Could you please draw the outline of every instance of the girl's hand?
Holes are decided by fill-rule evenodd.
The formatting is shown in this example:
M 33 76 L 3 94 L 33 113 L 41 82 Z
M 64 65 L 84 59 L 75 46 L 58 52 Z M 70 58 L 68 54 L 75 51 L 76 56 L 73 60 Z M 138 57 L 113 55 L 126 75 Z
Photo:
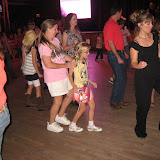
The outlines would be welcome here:
M 78 93 L 78 87 L 75 85 L 73 88 L 75 93 Z
M 138 67 L 140 69 L 142 69 L 146 67 L 147 65 L 148 64 L 144 61 L 140 61 L 142 62 L 139 62 Z
M 93 82 L 92 84 L 94 88 L 97 88 L 97 83 Z
M 38 74 L 39 78 L 42 78 L 44 76 L 40 73 Z

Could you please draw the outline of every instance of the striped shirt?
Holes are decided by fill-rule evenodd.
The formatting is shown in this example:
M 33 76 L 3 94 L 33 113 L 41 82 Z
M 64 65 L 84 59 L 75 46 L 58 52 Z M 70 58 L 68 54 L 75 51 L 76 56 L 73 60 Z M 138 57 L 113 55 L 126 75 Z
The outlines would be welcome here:
M 22 69 L 24 75 L 32 75 L 36 73 L 36 71 L 33 65 L 32 57 L 31 50 L 27 55 L 27 50 L 25 46 L 21 47 L 24 48 L 26 52 L 25 57 L 25 64 L 23 64 Z M 34 47 L 33 47 L 31 48 L 36 48 Z

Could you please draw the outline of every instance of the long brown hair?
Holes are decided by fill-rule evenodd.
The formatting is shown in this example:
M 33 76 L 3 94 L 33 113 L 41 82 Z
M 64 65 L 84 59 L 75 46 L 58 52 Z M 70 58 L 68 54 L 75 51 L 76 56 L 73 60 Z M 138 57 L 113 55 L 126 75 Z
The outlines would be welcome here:
M 71 19 L 74 15 L 77 16 L 75 13 L 69 13 L 65 18 L 64 22 L 64 26 L 63 31 L 67 30 L 68 32 L 70 29 L 70 23 Z M 76 25 L 75 28 L 79 30 L 78 25 Z
M 51 29 L 55 24 L 56 26 L 57 22 L 53 19 L 47 19 L 44 21 L 43 22 L 41 26 L 41 30 L 39 36 L 38 43 L 47 44 L 49 48 L 53 51 L 53 54 L 55 51 L 59 51 L 59 48 L 50 42 L 45 34 L 48 27 L 49 28 Z

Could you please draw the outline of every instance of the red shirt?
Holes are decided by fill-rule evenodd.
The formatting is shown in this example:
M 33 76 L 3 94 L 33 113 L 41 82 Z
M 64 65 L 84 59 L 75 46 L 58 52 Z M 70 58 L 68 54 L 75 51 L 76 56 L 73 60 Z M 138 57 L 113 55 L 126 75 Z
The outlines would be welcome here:
M 108 51 L 111 51 L 111 49 L 108 43 L 108 41 L 113 41 L 114 44 L 117 50 L 124 50 L 124 44 L 123 35 L 118 23 L 111 18 L 109 18 L 109 19 L 106 23 L 103 30 L 104 37 L 104 41 L 105 47 Z
M 7 80 L 6 71 L 5 73 L 4 66 L 4 61 L 0 59 L 0 110 L 6 102 L 7 97 L 6 96 L 4 89 L 4 86 Z

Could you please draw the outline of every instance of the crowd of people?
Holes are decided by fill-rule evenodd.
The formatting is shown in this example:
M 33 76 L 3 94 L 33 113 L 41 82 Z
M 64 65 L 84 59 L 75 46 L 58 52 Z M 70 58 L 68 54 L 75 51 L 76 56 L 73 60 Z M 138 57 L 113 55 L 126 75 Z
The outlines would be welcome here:
M 69 131 L 76 132 L 82 132 L 83 128 L 77 126 L 77 122 L 86 109 L 86 102 L 89 106 L 89 119 L 87 129 L 89 131 L 101 132 L 102 128 L 96 126 L 94 121 L 95 107 L 94 96 L 89 84 L 90 83 L 95 88 L 97 88 L 97 84 L 88 78 L 87 66 L 88 64 L 87 58 L 90 53 L 90 40 L 82 38 L 80 30 L 78 27 L 77 14 L 71 13 L 66 16 L 63 25 L 59 20 L 47 19 L 41 24 L 41 29 L 35 26 L 35 23 L 33 19 L 29 20 L 26 31 L 22 32 L 21 28 L 17 29 L 16 39 L 18 54 L 22 59 L 22 71 L 27 81 L 28 87 L 25 96 L 25 106 L 28 107 L 37 106 L 38 111 L 50 110 L 50 115 L 49 122 L 47 122 L 47 130 L 58 133 L 64 130 L 60 124 L 69 126 Z M 100 54 L 100 60 L 103 60 L 102 46 L 104 44 L 107 54 L 108 62 L 112 69 L 114 77 L 112 91 L 110 101 L 110 106 L 115 109 L 119 109 L 123 106 L 127 106 L 131 103 L 125 100 L 124 95 L 127 79 L 126 69 L 130 64 L 135 70 L 135 92 L 137 108 L 136 115 L 137 122 L 135 128 L 136 135 L 140 138 L 144 138 L 147 136 L 146 129 L 146 125 L 147 115 L 150 107 L 155 107 L 154 102 L 154 94 L 155 90 L 160 94 L 160 60 L 159 62 L 160 54 L 159 36 L 160 30 L 160 19 L 155 20 L 153 15 L 146 10 L 136 10 L 130 17 L 130 21 L 135 24 L 134 39 L 132 40 L 130 33 L 125 25 L 125 19 L 122 15 L 122 8 L 115 6 L 110 9 L 110 17 L 104 26 L 103 33 L 101 31 L 97 38 L 97 43 L 96 47 L 98 52 L 95 58 L 97 62 Z M 13 70 L 10 58 L 11 51 L 9 47 L 5 33 L 2 33 L 0 28 L 0 71 L 1 75 L 0 82 L 0 119 L 2 123 L 0 125 L 0 143 L 2 143 L 3 133 L 10 121 L 10 117 L 6 101 L 7 98 L 4 90 L 4 86 L 7 80 L 4 68 L 4 61 L 6 63 L 7 68 L 13 79 L 17 77 Z M 53 99 L 53 103 L 51 107 L 44 106 L 41 90 L 40 78 L 43 77 L 50 94 Z M 77 111 L 73 118 L 72 122 L 67 119 L 65 112 L 67 108 L 72 101 L 76 101 L 79 106 Z M 33 104 L 31 100 L 32 91 L 35 86 L 36 92 L 37 104 Z M 43 71 L 43 76 L 37 64 L 38 55 Z M 127 37 L 131 39 L 129 43 Z

